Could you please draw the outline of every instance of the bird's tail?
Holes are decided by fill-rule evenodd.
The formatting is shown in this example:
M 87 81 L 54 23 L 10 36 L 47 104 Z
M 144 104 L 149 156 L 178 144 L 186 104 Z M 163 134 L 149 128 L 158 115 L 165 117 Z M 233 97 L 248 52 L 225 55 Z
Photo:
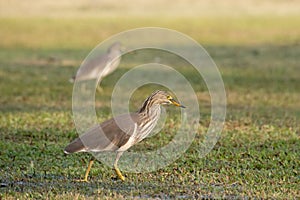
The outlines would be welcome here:
M 69 154 L 79 152 L 85 151 L 85 147 L 82 142 L 80 138 L 78 138 L 76 139 L 68 145 L 65 147 L 64 152 L 65 154 Z

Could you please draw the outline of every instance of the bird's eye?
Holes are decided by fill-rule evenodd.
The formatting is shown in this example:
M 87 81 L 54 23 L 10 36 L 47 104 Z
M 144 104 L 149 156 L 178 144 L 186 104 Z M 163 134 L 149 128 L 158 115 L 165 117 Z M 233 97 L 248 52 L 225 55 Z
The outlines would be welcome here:
M 168 101 L 169 100 L 170 100 L 174 99 L 170 96 L 167 96 Z

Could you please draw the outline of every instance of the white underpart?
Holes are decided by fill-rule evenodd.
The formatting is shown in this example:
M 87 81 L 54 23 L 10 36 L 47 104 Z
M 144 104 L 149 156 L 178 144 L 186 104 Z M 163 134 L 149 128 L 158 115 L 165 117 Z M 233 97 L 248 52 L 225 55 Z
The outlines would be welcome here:
M 130 137 L 128 141 L 127 141 L 125 145 L 121 146 L 117 151 L 125 151 L 135 144 L 137 139 L 137 137 L 136 137 L 138 132 L 137 129 L 137 123 L 134 124 L 134 129 L 133 133 Z
M 139 137 L 138 141 L 140 141 L 147 137 L 151 132 L 153 130 L 157 123 L 157 120 L 154 121 L 156 122 L 153 122 L 151 121 L 144 125 L 142 129 L 141 128 L 141 132 L 143 132 L 143 136 L 142 134 L 141 137 Z
M 110 151 L 111 149 L 115 149 L 116 146 L 113 142 L 109 142 L 111 143 L 102 150 L 100 151 Z
M 105 66 L 101 73 L 99 77 L 99 79 L 101 79 L 109 74 L 110 70 L 110 68 L 109 70 L 111 63 L 112 65 L 112 62 L 108 62 Z

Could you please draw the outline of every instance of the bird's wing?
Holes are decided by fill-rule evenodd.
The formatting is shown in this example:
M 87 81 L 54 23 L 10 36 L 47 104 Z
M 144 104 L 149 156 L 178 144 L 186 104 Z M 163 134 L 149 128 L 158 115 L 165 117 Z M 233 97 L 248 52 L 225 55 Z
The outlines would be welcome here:
M 138 118 L 137 114 L 123 115 L 111 119 L 104 122 L 99 125 L 95 125 L 78 138 L 69 144 L 65 149 L 65 153 L 70 153 L 86 151 L 89 152 L 112 151 L 116 151 L 117 150 L 128 142 L 132 135 L 137 133 L 137 125 L 136 121 Z
M 106 67 L 109 61 L 109 57 L 107 53 L 106 54 L 99 56 L 97 56 L 91 59 L 86 60 L 83 64 L 83 68 L 82 66 L 77 72 L 75 78 L 78 81 L 88 80 L 93 79 L 97 79 L 99 75 L 100 77 L 100 72 Z

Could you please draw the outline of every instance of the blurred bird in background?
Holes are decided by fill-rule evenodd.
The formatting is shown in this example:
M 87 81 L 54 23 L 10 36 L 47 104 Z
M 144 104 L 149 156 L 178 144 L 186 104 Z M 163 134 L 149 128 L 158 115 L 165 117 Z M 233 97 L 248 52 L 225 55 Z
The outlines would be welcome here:
M 96 57 L 86 61 L 86 63 L 84 63 L 84 67 L 81 67 L 77 72 L 70 80 L 70 82 L 78 81 L 82 81 L 96 79 L 97 79 L 99 83 L 105 77 L 112 73 L 119 65 L 121 60 L 122 50 L 122 46 L 120 42 L 114 42 L 108 49 L 106 53 L 100 56 L 96 56 Z M 102 89 L 98 83 L 97 91 L 102 91 Z

